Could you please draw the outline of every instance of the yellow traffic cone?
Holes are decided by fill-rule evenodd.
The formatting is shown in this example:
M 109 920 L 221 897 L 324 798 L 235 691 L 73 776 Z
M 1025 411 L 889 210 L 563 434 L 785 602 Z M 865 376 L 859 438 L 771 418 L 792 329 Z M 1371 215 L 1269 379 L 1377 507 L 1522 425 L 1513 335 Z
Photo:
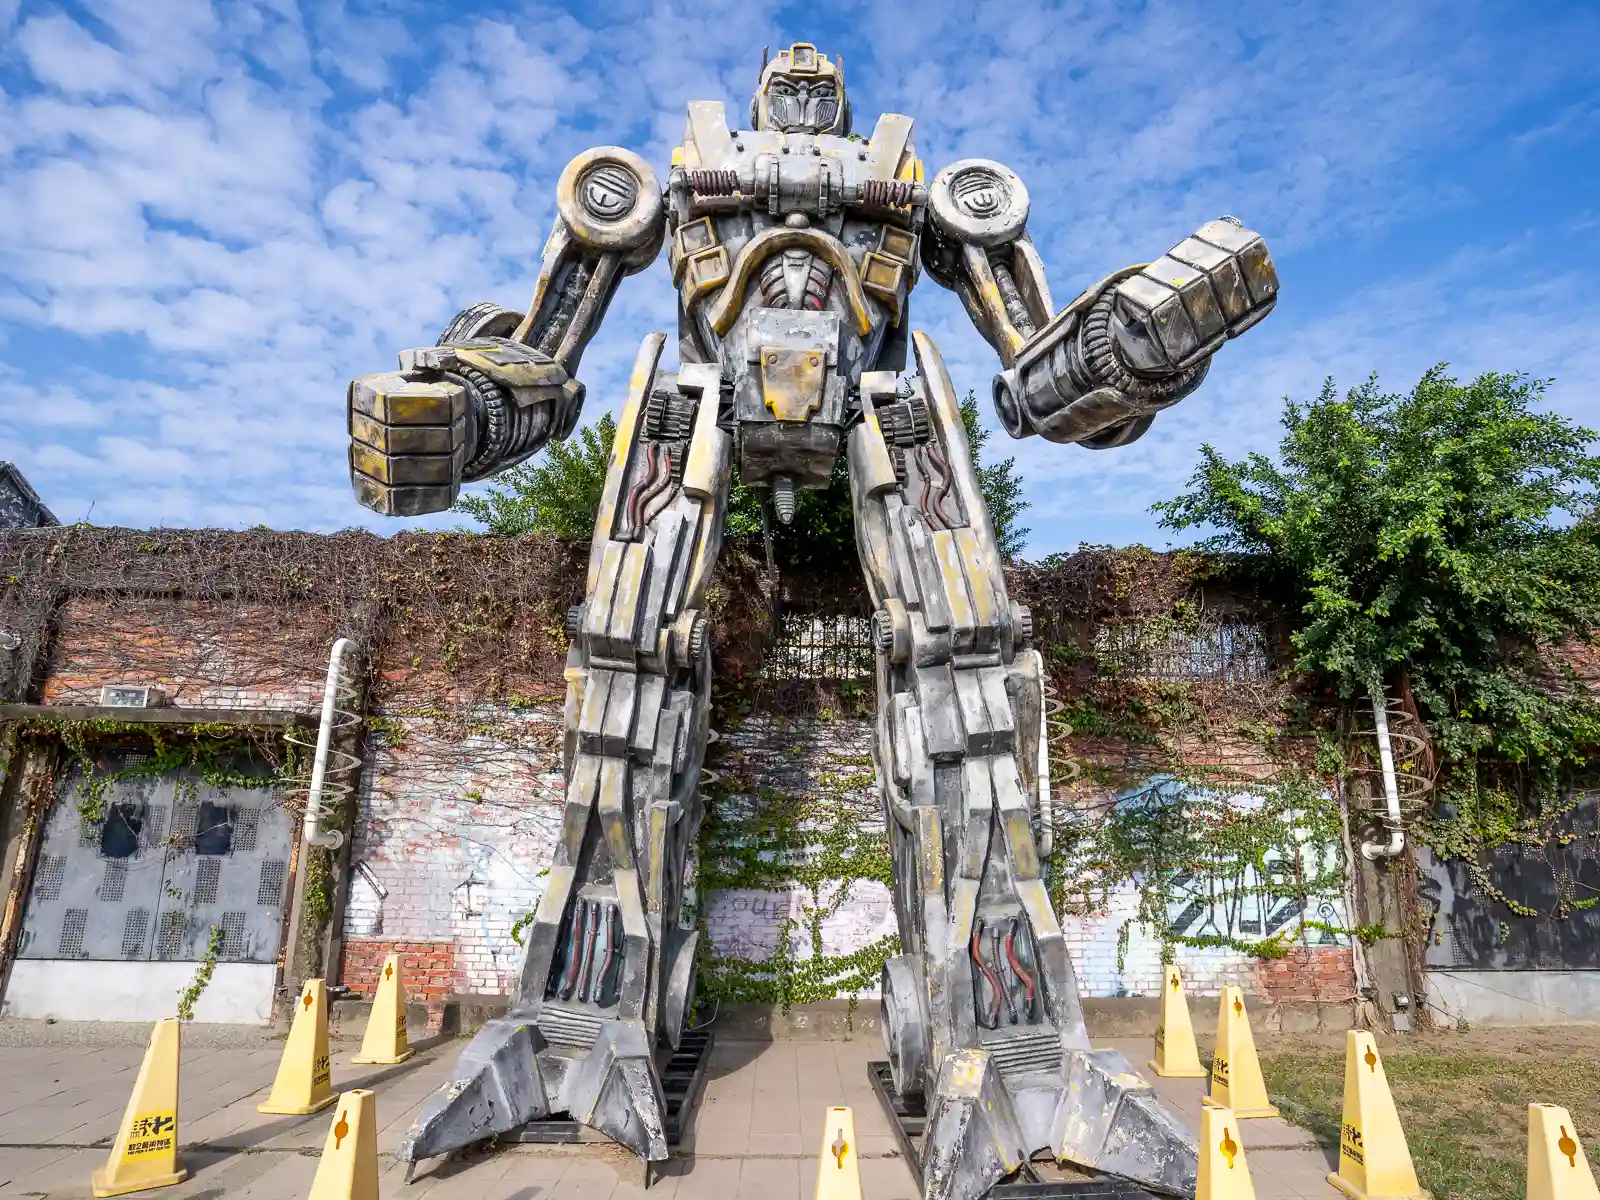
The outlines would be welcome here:
M 1230 1110 L 1222 1107 L 1201 1106 L 1200 1152 L 1196 1200 L 1255 1200 L 1252 1178 L 1241 1141 L 1236 1115 Z
M 408 1045 L 400 955 L 388 955 L 374 997 L 360 1052 L 351 1061 L 356 1064 L 398 1064 L 406 1061 L 415 1054 Z
M 176 1184 L 186 1179 L 188 1171 L 177 1162 L 177 1131 L 181 1022 L 176 1018 L 167 1018 L 156 1023 L 138 1076 L 105 1166 L 92 1172 L 91 1184 L 94 1197 L 109 1197 Z
M 1352 1030 L 1347 1033 L 1341 1140 L 1338 1172 L 1327 1175 L 1328 1182 L 1355 1200 L 1431 1200 L 1431 1195 L 1420 1187 L 1381 1062 L 1371 1033 Z
M 307 980 L 297 1004 L 295 1015 L 272 1089 L 266 1102 L 258 1106 L 258 1111 L 270 1114 L 303 1115 L 317 1112 L 334 1103 L 336 1096 L 332 1091 L 328 1038 L 326 989 L 323 979 Z
M 861 1200 L 858 1147 L 855 1140 L 852 1109 L 848 1107 L 833 1107 L 828 1109 L 823 1135 L 814 1200 Z
M 1571 1118 L 1566 1109 L 1553 1105 L 1533 1103 L 1529 1105 L 1526 1200 L 1600 1200 L 1600 1193 Z
M 1209 1072 L 1201 1065 L 1179 969 L 1174 965 L 1167 968 L 1166 981 L 1162 994 L 1159 1025 L 1155 1035 L 1154 1058 L 1148 1065 L 1159 1077 L 1204 1078 Z
M 1210 1073 L 1211 1080 L 1209 1094 L 1201 1103 L 1231 1109 L 1237 1119 L 1278 1116 L 1279 1112 L 1269 1101 L 1256 1052 L 1241 989 L 1235 985 L 1222 988 L 1216 1039 Z
M 379 1200 L 375 1094 L 369 1090 L 356 1089 L 340 1094 L 336 1116 L 330 1127 L 318 1165 L 308 1200 Z

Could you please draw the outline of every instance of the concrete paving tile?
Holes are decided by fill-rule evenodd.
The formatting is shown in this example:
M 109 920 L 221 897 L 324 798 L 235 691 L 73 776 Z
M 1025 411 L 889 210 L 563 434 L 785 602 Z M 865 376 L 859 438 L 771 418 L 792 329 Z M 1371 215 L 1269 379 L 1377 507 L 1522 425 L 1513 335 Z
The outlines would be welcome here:
M 88 1193 L 91 1173 L 105 1164 L 106 1151 L 76 1149 L 66 1154 L 58 1154 L 54 1151 L 5 1151 L 6 1158 L 16 1153 L 36 1155 L 31 1161 L 24 1164 L 27 1170 L 19 1170 L 5 1188 L 4 1195 L 25 1195 L 32 1192 L 80 1197 Z M 10 1174 L 10 1170 L 0 1170 L 0 1174 Z
M 49 1168 L 77 1152 L 61 1148 L 43 1149 L 7 1148 L 0 1151 L 0 1195 L 13 1195 L 19 1193 L 21 1181 Z
M 741 1163 L 737 1189 L 734 1195 L 740 1200 L 799 1200 L 802 1194 L 801 1175 L 801 1161 L 796 1158 L 783 1159 L 771 1158 L 746 1158 Z M 809 1181 L 814 1189 L 814 1179 Z
M 863 1149 L 863 1156 L 860 1161 L 860 1172 L 863 1196 L 878 1200 L 922 1200 L 911 1172 L 906 1163 L 897 1157 L 866 1157 L 867 1151 Z
M 747 1154 L 753 1157 L 788 1156 L 797 1156 L 805 1153 L 807 1144 L 803 1139 L 798 1129 L 792 1129 L 786 1133 L 762 1133 L 752 1132 L 748 1135 Z
M 737 1192 L 742 1161 L 732 1158 L 698 1158 L 691 1160 L 670 1160 L 667 1169 L 674 1172 L 677 1200 L 727 1200 Z
M 570 1163 L 557 1182 L 550 1190 L 544 1200 L 608 1200 L 615 1192 L 619 1182 L 618 1172 L 610 1164 L 587 1159 L 579 1159 Z

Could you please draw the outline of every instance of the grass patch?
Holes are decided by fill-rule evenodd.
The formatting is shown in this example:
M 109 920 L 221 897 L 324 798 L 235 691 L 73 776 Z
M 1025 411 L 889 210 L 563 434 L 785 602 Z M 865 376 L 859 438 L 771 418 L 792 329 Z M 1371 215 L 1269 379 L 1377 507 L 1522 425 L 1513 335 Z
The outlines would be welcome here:
M 1528 1103 L 1536 1101 L 1567 1107 L 1581 1136 L 1587 1137 L 1591 1151 L 1600 1147 L 1600 1030 L 1548 1028 L 1420 1035 L 1379 1046 L 1384 1065 L 1421 1185 L 1439 1200 L 1510 1200 L 1524 1194 Z M 1336 1152 L 1342 1112 L 1343 1060 L 1342 1038 L 1263 1036 L 1258 1045 L 1266 1087 L 1286 1119 L 1311 1131 L 1322 1145 Z

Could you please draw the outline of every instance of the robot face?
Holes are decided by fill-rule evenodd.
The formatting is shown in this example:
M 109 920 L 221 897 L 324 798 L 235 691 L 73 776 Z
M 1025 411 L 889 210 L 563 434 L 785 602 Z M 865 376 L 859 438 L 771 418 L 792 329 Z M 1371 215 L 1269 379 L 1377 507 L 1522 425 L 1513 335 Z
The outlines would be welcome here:
M 751 121 L 756 129 L 798 133 L 843 135 L 849 132 L 850 116 L 844 85 L 842 65 L 837 59 L 831 61 L 809 44 L 799 43 L 779 53 L 770 63 L 764 63 L 760 84 L 751 105 Z
M 799 78 L 788 76 L 774 76 L 767 86 L 766 118 L 771 127 L 780 131 L 818 134 L 831 131 L 838 119 L 840 103 L 837 87 L 831 79 Z

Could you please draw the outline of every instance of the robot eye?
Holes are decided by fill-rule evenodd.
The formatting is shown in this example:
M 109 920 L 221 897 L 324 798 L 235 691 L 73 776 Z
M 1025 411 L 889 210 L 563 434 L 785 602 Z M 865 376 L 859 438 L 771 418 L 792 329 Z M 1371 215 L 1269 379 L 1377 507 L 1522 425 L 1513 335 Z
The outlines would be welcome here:
M 769 85 L 770 94 L 778 96 L 793 96 L 795 92 L 794 85 L 786 80 L 774 79 Z
M 813 87 L 810 94 L 814 98 L 820 100 L 826 100 L 834 98 L 834 87 L 830 84 L 818 84 Z

